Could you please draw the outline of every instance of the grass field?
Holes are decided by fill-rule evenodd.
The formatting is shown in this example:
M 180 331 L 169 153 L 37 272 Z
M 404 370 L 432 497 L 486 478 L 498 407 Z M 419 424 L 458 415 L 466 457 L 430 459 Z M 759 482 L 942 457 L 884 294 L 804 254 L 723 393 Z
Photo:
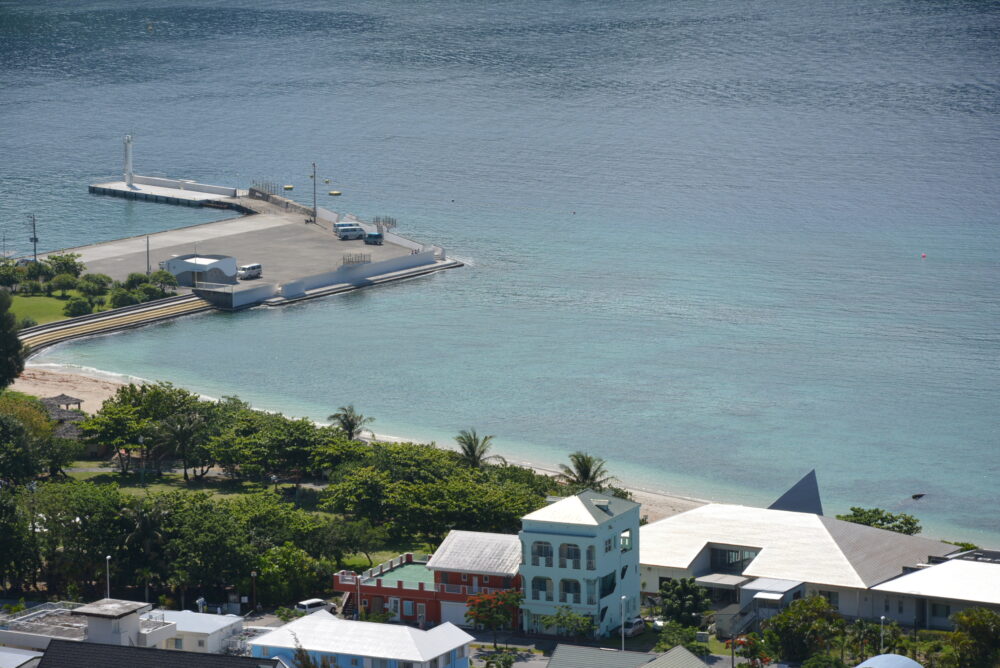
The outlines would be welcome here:
M 60 320 L 66 319 L 63 310 L 70 297 L 81 296 L 76 290 L 69 290 L 65 298 L 55 296 L 49 297 L 42 295 L 27 296 L 19 294 L 12 295 L 12 302 L 11 311 L 18 319 L 29 317 L 39 324 L 44 324 Z M 103 310 L 99 306 L 97 310 Z

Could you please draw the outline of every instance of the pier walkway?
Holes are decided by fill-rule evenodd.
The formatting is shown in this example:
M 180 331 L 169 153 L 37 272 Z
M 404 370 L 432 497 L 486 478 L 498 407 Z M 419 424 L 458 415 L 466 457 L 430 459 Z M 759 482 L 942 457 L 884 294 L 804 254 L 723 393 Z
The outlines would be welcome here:
M 56 322 L 25 329 L 19 332 L 19 340 L 34 353 L 44 348 L 67 340 L 136 327 L 163 320 L 210 310 L 212 306 L 201 298 L 191 294 L 187 294 Z

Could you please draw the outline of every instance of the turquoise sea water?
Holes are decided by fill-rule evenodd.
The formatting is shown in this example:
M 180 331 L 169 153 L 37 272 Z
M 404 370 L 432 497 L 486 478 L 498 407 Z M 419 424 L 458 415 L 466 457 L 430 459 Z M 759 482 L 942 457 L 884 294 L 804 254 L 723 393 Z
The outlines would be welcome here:
M 993 2 L 513 2 L 185 2 L 149 8 L 108 2 L 0 3 L 0 221 L 10 244 L 27 251 L 24 214 L 37 213 L 43 248 L 57 248 L 215 219 L 219 213 L 92 197 L 85 186 L 120 172 L 122 133 L 136 135 L 136 171 L 244 186 L 253 178 L 296 184 L 296 196 L 308 199 L 310 162 L 345 195 L 333 204 L 361 216 L 394 215 L 403 234 L 442 245 L 468 268 L 283 309 L 200 316 L 47 350 L 36 360 L 172 381 L 208 395 L 238 394 L 260 407 L 321 419 L 345 402 L 376 418 L 376 431 L 442 442 L 468 426 L 497 436 L 497 447 L 512 458 L 552 465 L 577 448 L 608 458 L 612 472 L 635 484 L 721 500 L 765 504 L 815 466 L 829 513 L 864 504 L 915 513 L 933 535 L 999 546 L 1000 266 L 1000 4 Z

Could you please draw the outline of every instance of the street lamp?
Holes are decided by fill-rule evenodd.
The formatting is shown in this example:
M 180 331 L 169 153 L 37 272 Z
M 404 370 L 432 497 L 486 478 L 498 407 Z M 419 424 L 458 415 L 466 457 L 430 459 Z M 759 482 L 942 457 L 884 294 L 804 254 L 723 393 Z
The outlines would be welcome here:
M 883 614 L 880 618 L 880 654 L 884 654 L 884 623 L 886 618 Z
M 106 555 L 106 598 L 110 598 L 110 563 L 111 557 L 110 555 Z
M 257 607 L 256 598 L 256 583 L 257 573 L 256 569 L 251 571 L 252 585 L 252 608 L 255 612 Z
M 623 594 L 620 599 L 621 617 L 621 651 L 625 651 L 625 615 L 624 613 L 625 603 L 627 596 Z

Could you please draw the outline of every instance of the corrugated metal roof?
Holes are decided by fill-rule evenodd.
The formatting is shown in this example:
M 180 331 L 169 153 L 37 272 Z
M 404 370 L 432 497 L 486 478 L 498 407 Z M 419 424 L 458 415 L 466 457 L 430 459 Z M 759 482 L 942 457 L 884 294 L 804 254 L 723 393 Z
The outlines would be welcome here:
M 646 653 L 616 650 L 593 647 L 558 644 L 549 660 L 548 668 L 637 668 L 649 663 L 656 656 Z
M 38 668 L 79 668 L 83 666 L 94 666 L 102 668 L 133 668 L 140 666 L 148 668 L 275 668 L 280 664 L 274 659 L 242 657 L 164 649 L 145 648 L 54 639 L 49 643 Z
M 643 666 L 643 668 L 703 668 L 706 664 L 700 659 L 685 648 L 681 646 L 676 646 L 651 662 Z
M 518 535 L 452 530 L 427 562 L 427 569 L 506 576 L 512 577 L 517 574 L 521 559 L 521 544 Z

